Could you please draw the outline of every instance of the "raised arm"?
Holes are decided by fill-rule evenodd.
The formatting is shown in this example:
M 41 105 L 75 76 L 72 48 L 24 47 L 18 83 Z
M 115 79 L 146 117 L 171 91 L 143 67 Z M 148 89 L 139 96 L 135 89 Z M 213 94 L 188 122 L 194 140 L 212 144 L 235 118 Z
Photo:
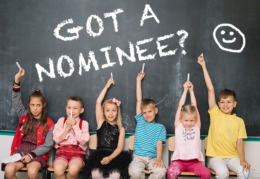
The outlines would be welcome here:
M 188 83 L 190 96 L 191 102 L 191 104 L 193 107 L 194 105 L 197 111 L 197 119 L 196 123 L 200 129 L 201 126 L 201 123 L 200 116 L 197 106 L 196 97 L 195 99 L 194 89 L 193 91 L 194 88 L 192 83 L 190 82 Z
M 188 90 L 188 85 L 189 81 L 187 81 L 183 86 L 184 90 L 179 102 L 179 103 L 176 114 L 175 119 L 175 127 L 176 129 L 179 124 L 180 124 L 181 120 L 181 115 L 180 117 L 181 110 L 183 105 L 185 105 L 186 97 Z
M 13 85 L 12 99 L 12 103 L 14 108 L 16 112 L 19 117 L 19 118 L 27 113 L 27 111 L 24 106 L 21 99 L 20 84 L 19 86 L 20 82 L 20 78 L 25 75 L 25 71 L 26 70 L 22 69 L 15 75 L 14 86 Z
M 95 112 L 96 116 L 97 128 L 100 128 L 102 123 L 103 123 L 102 112 L 102 102 L 105 96 L 108 89 L 112 84 L 115 85 L 115 83 L 112 78 L 110 78 L 107 83 L 105 87 L 103 89 L 98 97 L 97 101 L 96 102 L 96 110 Z
M 204 77 L 208 91 L 208 98 L 209 110 L 213 109 L 216 104 L 215 95 L 214 88 L 210 77 L 208 73 L 204 59 L 203 55 L 198 57 L 198 62 L 201 66 L 203 70 Z
M 136 115 L 139 115 L 141 112 L 142 94 L 141 82 L 145 75 L 145 73 L 144 72 L 140 72 L 137 77 L 136 82 L 136 100 L 137 98 L 136 105 Z

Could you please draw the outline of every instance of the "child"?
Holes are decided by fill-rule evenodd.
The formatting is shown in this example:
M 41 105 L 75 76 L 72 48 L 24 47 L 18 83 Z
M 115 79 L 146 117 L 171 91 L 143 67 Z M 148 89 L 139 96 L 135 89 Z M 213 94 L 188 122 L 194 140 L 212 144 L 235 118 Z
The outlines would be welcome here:
M 87 148 L 86 144 L 89 139 L 89 126 L 87 121 L 82 121 L 79 117 L 84 111 L 83 104 L 82 100 L 77 96 L 72 96 L 67 99 L 66 113 L 68 118 L 63 117 L 58 120 L 53 131 L 53 139 L 55 142 L 55 148 L 57 149 L 55 162 L 54 160 L 53 164 L 55 177 L 57 179 L 65 179 L 64 171 L 68 168 L 67 179 L 76 179 L 80 171 L 84 165 L 84 160 L 86 155 L 85 151 Z
M 92 179 L 103 179 L 103 174 L 104 172 L 109 174 L 109 179 L 119 179 L 121 174 L 127 177 L 128 167 L 130 162 L 132 158 L 130 153 L 122 150 L 124 145 L 125 135 L 125 130 L 121 122 L 122 118 L 121 116 L 120 103 L 122 103 L 114 98 L 106 100 L 101 107 L 102 102 L 108 89 L 112 84 L 115 85 L 115 83 L 111 78 L 101 92 L 96 102 L 96 109 L 97 133 L 97 151 L 91 154 L 87 160 L 84 173 L 84 178 L 88 178 L 91 171 Z
M 198 62 L 201 66 L 203 70 L 204 76 L 208 91 L 208 97 L 210 120 L 210 126 L 208 134 L 208 138 L 206 155 L 210 157 L 209 162 L 209 168 L 213 169 L 216 173 L 216 178 L 224 179 L 229 177 L 229 169 L 237 173 L 239 179 L 243 179 L 249 175 L 250 164 L 245 161 L 245 155 L 244 150 L 243 139 L 247 138 L 246 130 L 243 119 L 238 117 L 232 113 L 233 108 L 237 105 L 235 92 L 226 89 L 221 92 L 219 96 L 219 109 L 216 104 L 214 88 L 207 70 L 205 62 L 203 56 L 198 56 Z
M 142 102 L 142 95 L 141 82 L 145 75 L 145 72 L 140 72 L 137 77 L 136 98 L 137 96 L 136 111 L 136 115 L 135 120 L 136 118 L 137 124 L 135 133 L 134 148 L 134 157 L 129 167 L 129 174 L 132 179 L 145 179 L 145 170 L 148 169 L 151 173 L 148 179 L 161 179 L 165 177 L 166 172 L 166 168 L 161 159 L 162 155 L 162 150 L 166 140 L 166 131 L 164 126 L 160 124 L 155 122 L 155 117 L 158 112 L 158 108 L 155 106 L 155 102 L 151 99 L 144 99 Z
M 11 155 L 18 153 L 22 156 L 21 161 L 8 163 L 5 169 L 5 174 L 7 179 L 13 179 L 17 178 L 15 175 L 17 171 L 26 166 L 28 170 L 28 178 L 38 178 L 38 171 L 42 168 L 47 167 L 48 153 L 44 155 L 36 156 L 38 157 L 32 155 L 32 151 L 44 143 L 46 135 L 51 128 L 54 124 L 52 120 L 47 117 L 47 108 L 46 104 L 45 97 L 41 91 L 36 90 L 29 95 L 28 104 L 28 110 L 27 112 L 21 101 L 20 84 L 19 80 L 26 72 L 21 68 L 15 76 L 15 78 L 12 95 L 12 101 L 16 112 L 20 118 L 18 125 L 12 144 L 11 151 Z
M 192 82 L 188 81 L 183 85 L 184 91 L 180 100 L 179 104 L 175 118 L 175 143 L 176 149 L 172 157 L 172 163 L 167 171 L 167 179 L 177 179 L 180 174 L 184 171 L 188 171 L 194 173 L 202 179 L 210 179 L 212 173 L 200 162 L 204 162 L 203 157 L 201 150 L 200 133 L 201 122 L 199 113 L 197 109 L 196 99 L 194 94 Z M 184 106 L 188 89 L 189 91 L 192 105 L 186 105 Z

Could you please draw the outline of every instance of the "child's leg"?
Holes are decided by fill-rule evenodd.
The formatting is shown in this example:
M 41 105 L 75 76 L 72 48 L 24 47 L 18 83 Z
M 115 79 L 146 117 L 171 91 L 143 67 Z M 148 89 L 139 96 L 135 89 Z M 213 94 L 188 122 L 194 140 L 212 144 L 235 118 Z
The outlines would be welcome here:
M 118 172 L 113 172 L 109 174 L 109 179 L 119 179 L 120 177 L 120 173 Z
M 228 179 L 229 177 L 229 171 L 227 167 L 227 165 L 224 159 L 223 158 L 219 158 L 215 157 L 216 158 L 210 158 L 209 161 L 209 168 L 213 169 L 216 173 L 216 178 L 219 179 Z
M 181 161 L 173 161 L 169 167 L 167 171 L 167 179 L 178 179 L 178 177 L 184 170 L 184 166 L 185 168 L 184 164 L 183 166 Z
M 164 179 L 165 177 L 166 171 L 165 164 L 164 167 L 162 168 L 157 167 L 157 168 L 152 165 L 155 160 L 156 159 L 151 158 L 153 159 L 149 158 L 149 163 L 147 167 L 148 169 L 151 173 L 149 177 L 149 179 Z
M 5 173 L 6 179 L 17 179 L 16 175 L 15 175 L 17 171 L 24 167 L 24 164 L 20 162 L 10 162 L 12 163 L 8 163 L 5 168 Z
M 243 168 L 240 164 L 240 158 L 236 157 L 237 158 L 233 158 L 229 159 L 229 162 L 227 164 L 228 168 L 232 171 L 236 172 L 238 176 L 237 178 L 239 179 L 243 179 L 247 178 L 249 174 L 249 170 L 246 171 L 245 168 L 243 172 Z
M 149 157 L 144 157 L 136 155 L 133 156 L 133 160 L 130 164 L 129 167 L 129 171 L 130 179 L 145 179 L 145 175 L 144 170 L 147 163 L 144 159 Z
M 54 171 L 55 179 L 66 179 L 65 175 L 64 173 L 67 168 L 68 164 L 68 162 L 64 159 L 65 160 L 60 159 L 56 159 L 53 163 Z
M 83 164 L 82 160 L 78 159 L 74 159 L 70 161 L 68 169 L 67 179 L 75 179 L 77 178 L 79 173 L 83 166 Z
M 41 164 L 39 162 L 35 161 L 34 161 L 30 163 L 26 165 L 26 166 L 28 170 L 28 178 L 31 179 L 38 179 L 38 173 L 41 167 Z
M 92 170 L 91 175 L 92 173 L 92 178 L 95 179 L 105 179 L 103 177 L 103 173 L 100 172 L 99 169 L 94 169 L 96 170 Z
M 210 179 L 211 175 L 211 173 L 202 163 L 198 161 L 193 160 L 189 162 L 188 160 L 187 163 L 188 164 L 186 168 L 187 170 L 187 171 L 195 173 L 196 176 L 199 176 L 200 179 Z

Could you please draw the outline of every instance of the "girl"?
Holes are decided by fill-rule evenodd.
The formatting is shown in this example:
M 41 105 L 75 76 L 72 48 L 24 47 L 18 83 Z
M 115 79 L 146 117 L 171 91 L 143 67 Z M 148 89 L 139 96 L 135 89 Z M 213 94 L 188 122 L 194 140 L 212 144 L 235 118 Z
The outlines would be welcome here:
M 54 162 L 53 162 L 55 178 L 58 179 L 64 179 L 66 178 L 64 174 L 66 169 L 68 169 L 67 179 L 76 179 L 80 171 L 84 165 L 84 160 L 86 155 L 85 151 L 87 148 L 86 144 L 89 139 L 89 129 L 88 122 L 80 119 L 79 117 L 84 111 L 82 100 L 77 96 L 72 96 L 67 99 L 66 113 L 68 118 L 63 117 L 58 120 L 53 131 L 53 139 L 55 142 L 55 148 L 58 149 L 56 153 L 56 158 Z
M 44 143 L 46 135 L 51 128 L 54 124 L 52 120 L 47 117 L 47 109 L 46 104 L 45 97 L 41 91 L 37 90 L 33 92 L 29 95 L 28 103 L 28 110 L 27 112 L 21 101 L 20 84 L 19 80 L 26 72 L 21 68 L 15 76 L 14 87 L 13 85 L 12 101 L 16 112 L 20 118 L 18 125 L 12 144 L 11 151 L 11 155 L 19 152 L 22 157 L 21 161 L 8 163 L 5 169 L 5 174 L 7 179 L 14 179 L 18 178 L 15 175 L 17 171 L 26 166 L 28 170 L 28 178 L 33 179 L 38 177 L 38 171 L 42 168 L 47 167 L 48 153 L 44 155 L 38 156 L 33 155 L 31 151 L 32 151 Z
M 192 82 L 188 81 L 183 85 L 184 91 L 180 100 L 175 119 L 175 143 L 176 149 L 172 157 L 172 162 L 170 166 L 167 171 L 167 179 L 177 179 L 180 174 L 184 171 L 188 171 L 194 173 L 202 179 L 210 179 L 212 173 L 201 163 L 203 160 L 203 156 L 201 152 L 200 133 L 200 129 L 201 125 L 199 111 L 198 113 L 196 99 L 194 94 Z M 192 105 L 186 105 L 184 106 L 188 89 L 189 91 Z
M 86 165 L 84 169 L 84 178 L 88 178 L 90 171 L 93 179 L 103 179 L 103 173 L 109 173 L 109 179 L 119 179 L 121 174 L 127 177 L 128 171 L 128 167 L 131 161 L 131 154 L 125 151 L 122 151 L 124 144 L 125 134 L 125 130 L 122 125 L 121 120 L 122 120 L 120 108 L 120 101 L 116 100 L 115 98 L 106 100 L 101 107 L 101 104 L 108 89 L 112 84 L 115 85 L 115 83 L 111 78 L 101 92 L 96 102 L 96 109 L 97 133 L 97 151 L 91 154 L 87 160 Z

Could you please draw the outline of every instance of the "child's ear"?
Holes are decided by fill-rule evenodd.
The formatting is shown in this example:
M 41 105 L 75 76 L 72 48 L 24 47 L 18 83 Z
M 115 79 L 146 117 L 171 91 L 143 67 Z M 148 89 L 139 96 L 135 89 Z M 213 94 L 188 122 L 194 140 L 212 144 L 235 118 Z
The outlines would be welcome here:
M 237 101 L 234 101 L 234 103 L 233 107 L 235 108 L 237 104 Z
M 81 115 L 84 111 L 84 108 L 81 108 L 80 113 Z
M 156 106 L 155 108 L 155 114 L 159 113 L 158 112 L 158 108 Z
M 44 103 L 43 106 L 44 109 L 46 107 L 46 103 Z

